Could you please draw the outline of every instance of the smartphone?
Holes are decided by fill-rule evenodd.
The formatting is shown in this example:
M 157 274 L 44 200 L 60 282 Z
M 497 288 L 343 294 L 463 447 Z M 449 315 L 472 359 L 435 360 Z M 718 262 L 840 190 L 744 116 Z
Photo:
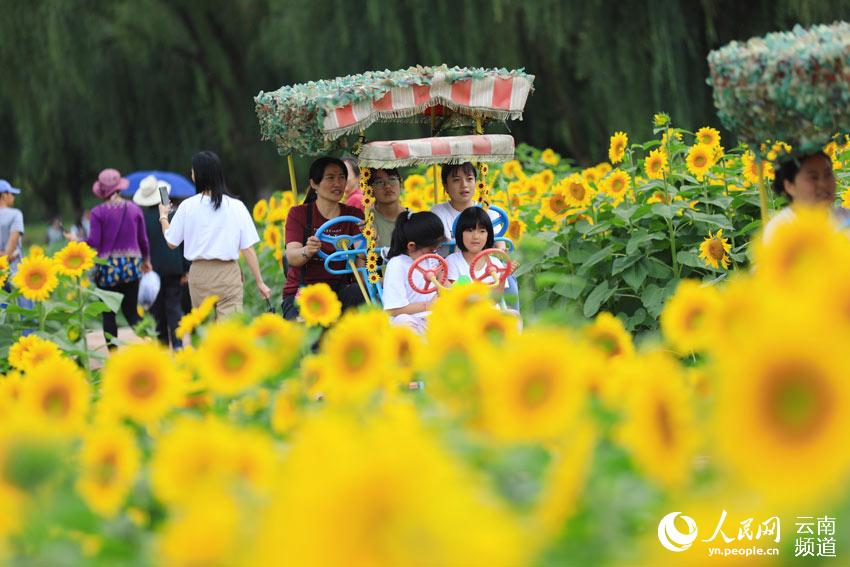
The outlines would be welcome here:
M 160 196 L 161 203 L 164 205 L 169 205 L 170 201 L 167 187 L 164 185 L 160 185 L 158 188 Z

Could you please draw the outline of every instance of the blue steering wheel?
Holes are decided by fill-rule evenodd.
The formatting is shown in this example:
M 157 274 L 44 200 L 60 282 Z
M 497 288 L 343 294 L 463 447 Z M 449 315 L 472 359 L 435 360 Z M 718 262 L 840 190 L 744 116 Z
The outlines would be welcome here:
M 363 220 L 353 216 L 341 216 L 330 220 L 321 225 L 314 235 L 324 243 L 328 243 L 334 246 L 335 250 L 340 251 L 359 249 L 364 249 L 368 246 L 366 239 L 362 234 L 350 235 L 345 234 L 341 235 L 333 236 L 326 234 L 328 229 L 338 224 L 345 223 L 352 223 L 356 225 Z M 329 255 L 320 248 L 317 255 L 322 259 L 326 259 Z
M 496 206 L 491 205 L 487 211 L 494 211 L 498 216 L 496 220 L 491 219 L 493 224 L 494 235 L 497 239 L 503 237 L 507 232 L 509 225 L 509 218 L 507 212 Z M 452 226 L 452 236 L 456 242 L 457 240 L 457 235 L 456 233 L 457 225 L 460 215 L 458 215 L 455 219 Z M 473 206 L 480 207 L 481 205 L 477 204 Z

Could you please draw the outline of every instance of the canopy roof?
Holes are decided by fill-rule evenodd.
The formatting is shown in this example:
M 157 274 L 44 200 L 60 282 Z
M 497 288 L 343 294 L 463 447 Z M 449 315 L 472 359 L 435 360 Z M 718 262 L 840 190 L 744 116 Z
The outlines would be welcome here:
M 387 168 L 405 167 L 420 165 L 462 163 L 467 161 L 476 162 L 504 162 L 513 159 L 515 147 L 513 136 L 508 135 L 473 135 L 469 136 L 458 136 L 438 137 L 393 141 L 380 141 L 364 144 L 358 158 L 358 164 L 363 167 Z
M 376 121 L 391 122 L 428 119 L 431 113 L 443 115 L 451 114 L 454 121 L 521 119 L 526 100 L 533 88 L 534 76 L 518 70 L 449 67 L 443 65 L 436 67 L 414 67 L 397 71 L 379 71 L 283 87 L 271 93 L 260 92 L 255 98 L 256 108 L 263 140 L 273 140 L 281 154 L 319 154 L 350 145 L 345 137 L 350 134 L 357 135 Z
M 761 38 L 753 38 L 744 43 L 733 42 L 709 54 L 710 79 L 718 114 L 724 126 L 738 135 L 743 142 L 753 145 L 769 140 L 781 140 L 791 145 L 793 153 L 800 154 L 818 151 L 837 133 L 850 133 L 850 24 L 842 22 L 829 25 L 819 25 L 807 29 L 797 26 L 790 32 L 771 33 Z

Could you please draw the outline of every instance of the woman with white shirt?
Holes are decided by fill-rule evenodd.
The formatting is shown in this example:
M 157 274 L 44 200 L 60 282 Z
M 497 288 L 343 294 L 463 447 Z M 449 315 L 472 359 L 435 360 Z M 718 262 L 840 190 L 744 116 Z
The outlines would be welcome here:
M 241 251 L 254 278 L 261 296 L 267 300 L 270 296 L 270 289 L 264 283 L 253 246 L 260 240 L 251 216 L 244 204 L 239 200 L 228 195 L 220 161 L 215 153 L 203 150 L 192 157 L 192 175 L 198 194 L 183 201 L 170 221 L 168 217 L 169 206 L 160 205 L 160 221 L 166 241 L 172 249 L 184 243 L 184 257 L 192 263 L 188 275 L 189 289 L 193 308 L 199 306 L 207 296 L 216 295 L 219 299 L 216 305 L 217 315 L 221 316 L 242 310 L 244 287 L 238 260 Z
M 850 210 L 834 207 L 837 187 L 831 159 L 823 151 L 812 154 L 789 159 L 780 163 L 776 171 L 773 188 L 780 195 L 786 196 L 791 204 L 776 213 L 764 227 L 762 238 L 765 242 L 770 239 L 778 226 L 796 218 L 794 208 L 798 206 L 810 207 L 815 206 L 830 207 L 833 220 L 842 228 L 846 228 L 850 222 Z

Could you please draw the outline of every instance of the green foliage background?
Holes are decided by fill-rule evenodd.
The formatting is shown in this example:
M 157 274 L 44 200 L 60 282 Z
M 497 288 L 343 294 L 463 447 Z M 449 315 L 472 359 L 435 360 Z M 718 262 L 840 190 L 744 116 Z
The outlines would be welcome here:
M 27 215 L 37 218 L 90 205 L 90 185 L 99 169 L 111 166 L 126 171 L 154 168 L 187 172 L 190 155 L 201 147 L 221 153 L 232 190 L 251 201 L 258 194 L 289 185 L 285 164 L 270 143 L 260 142 L 252 96 L 287 84 L 382 68 L 400 68 L 417 64 L 523 67 L 538 77 L 523 122 L 509 125 L 517 138 L 540 147 L 550 146 L 584 164 L 603 160 L 609 134 L 621 128 L 637 139 L 650 136 L 649 115 L 664 109 L 685 129 L 717 124 L 707 80 L 706 53 L 724 44 L 800 24 L 826 23 L 848 17 L 850 2 L 806 0 L 670 0 L 578 0 L 472 0 L 466 1 L 374 0 L 339 2 L 324 0 L 0 0 L 0 174 L 28 190 L 19 203 Z M 398 133 L 375 128 L 373 138 Z M 302 183 L 307 159 L 298 162 Z

